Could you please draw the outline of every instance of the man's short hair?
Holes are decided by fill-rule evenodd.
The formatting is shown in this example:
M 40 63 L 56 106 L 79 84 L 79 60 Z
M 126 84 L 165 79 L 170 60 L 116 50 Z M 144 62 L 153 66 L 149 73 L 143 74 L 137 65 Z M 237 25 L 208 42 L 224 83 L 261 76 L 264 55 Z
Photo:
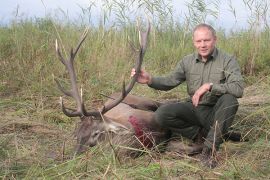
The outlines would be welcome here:
M 211 31 L 213 36 L 216 36 L 216 32 L 214 28 L 210 25 L 203 23 L 202 23 L 198 25 L 193 29 L 193 36 L 196 30 L 197 32 L 197 30 L 202 28 L 206 28 Z

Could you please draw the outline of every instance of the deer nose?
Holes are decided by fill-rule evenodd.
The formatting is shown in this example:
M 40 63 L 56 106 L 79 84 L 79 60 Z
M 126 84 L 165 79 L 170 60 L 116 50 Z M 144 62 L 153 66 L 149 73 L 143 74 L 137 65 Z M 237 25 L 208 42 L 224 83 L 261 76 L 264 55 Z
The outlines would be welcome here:
M 97 144 L 96 143 L 93 143 L 89 144 L 89 147 L 93 147 Z
M 76 145 L 75 154 L 75 155 L 79 154 L 77 155 L 84 153 L 87 149 L 88 146 L 82 145 Z

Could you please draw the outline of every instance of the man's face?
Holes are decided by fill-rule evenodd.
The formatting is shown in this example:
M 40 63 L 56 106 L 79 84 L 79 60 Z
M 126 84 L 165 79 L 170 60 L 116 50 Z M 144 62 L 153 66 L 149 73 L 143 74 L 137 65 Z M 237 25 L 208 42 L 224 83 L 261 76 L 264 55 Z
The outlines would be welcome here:
M 202 57 L 203 59 L 207 59 L 208 57 L 213 51 L 215 47 L 216 41 L 216 36 L 213 35 L 211 31 L 206 28 L 203 27 L 196 30 L 193 35 L 193 43 L 198 52 Z

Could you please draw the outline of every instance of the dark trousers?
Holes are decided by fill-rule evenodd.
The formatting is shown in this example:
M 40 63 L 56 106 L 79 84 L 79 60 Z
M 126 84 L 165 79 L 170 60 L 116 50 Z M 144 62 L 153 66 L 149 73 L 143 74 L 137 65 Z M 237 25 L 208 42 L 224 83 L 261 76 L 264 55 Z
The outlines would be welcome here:
M 210 148 L 214 148 L 218 149 L 223 140 L 222 136 L 227 133 L 229 127 L 231 126 L 239 105 L 237 99 L 233 96 L 229 94 L 225 94 L 220 97 L 217 102 L 214 106 L 200 105 L 196 107 L 193 106 L 192 102 L 184 102 L 168 104 L 159 107 L 155 114 L 155 118 L 158 124 L 159 124 L 166 129 L 171 131 L 173 135 L 174 134 L 180 134 L 186 137 L 193 139 L 197 134 L 202 127 L 207 133 L 204 144 Z

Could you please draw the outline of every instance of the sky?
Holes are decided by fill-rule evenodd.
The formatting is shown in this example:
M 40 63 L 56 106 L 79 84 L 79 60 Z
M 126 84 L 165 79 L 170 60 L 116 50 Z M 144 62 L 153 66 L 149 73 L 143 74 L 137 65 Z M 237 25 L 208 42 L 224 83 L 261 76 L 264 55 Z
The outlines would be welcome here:
M 0 11 L 0 24 L 8 24 L 17 14 L 19 18 L 20 17 L 43 17 L 55 11 L 60 9 L 67 13 L 70 19 L 78 17 L 82 12 L 81 7 L 85 8 L 89 7 L 90 0 L 7 0 L 1 0 L 0 3 L 1 10 Z M 242 0 L 231 0 L 232 5 L 235 9 L 237 20 L 234 18 L 233 14 L 230 9 L 229 4 L 230 0 L 220 0 L 219 13 L 218 19 L 214 20 L 217 25 L 229 29 L 234 27 L 241 28 L 247 26 L 248 18 L 248 12 Z M 173 12 L 176 17 L 181 16 L 185 13 L 187 13 L 187 8 L 184 4 L 192 1 L 190 0 L 171 0 L 173 7 Z M 93 9 L 93 14 L 94 16 L 99 13 Z M 98 0 L 95 1 L 98 2 Z

